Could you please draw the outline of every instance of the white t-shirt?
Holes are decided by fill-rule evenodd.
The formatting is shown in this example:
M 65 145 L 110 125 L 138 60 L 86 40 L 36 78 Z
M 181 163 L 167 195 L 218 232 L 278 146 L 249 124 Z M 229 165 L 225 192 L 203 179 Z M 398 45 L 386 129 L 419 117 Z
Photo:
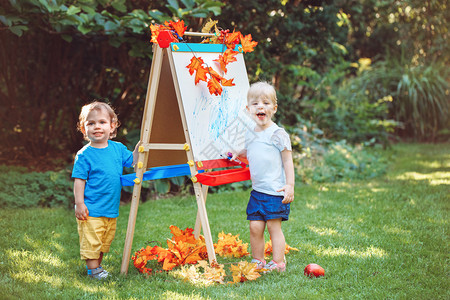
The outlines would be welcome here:
M 286 150 L 292 151 L 291 143 L 289 136 L 285 130 L 274 123 L 274 124 L 265 130 L 260 132 L 253 131 L 247 131 L 245 139 L 245 147 L 247 151 L 247 160 L 248 158 L 252 184 L 252 188 L 256 191 L 272 195 L 284 196 L 284 191 L 276 192 L 284 186 L 286 181 L 284 169 L 281 156 L 281 151 Z

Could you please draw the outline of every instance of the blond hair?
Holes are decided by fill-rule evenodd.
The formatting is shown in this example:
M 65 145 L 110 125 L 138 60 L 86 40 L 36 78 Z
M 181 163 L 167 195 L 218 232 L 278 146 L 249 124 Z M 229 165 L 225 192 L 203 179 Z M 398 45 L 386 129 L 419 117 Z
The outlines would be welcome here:
M 85 132 L 84 123 L 85 123 L 90 112 L 94 110 L 101 111 L 99 110 L 105 109 L 109 116 L 110 116 L 110 120 L 111 124 L 115 124 L 116 125 L 114 131 L 110 133 L 110 138 L 112 138 L 116 137 L 117 133 L 117 129 L 120 125 L 120 122 L 118 120 L 117 114 L 115 113 L 113 108 L 108 104 L 103 102 L 95 101 L 91 103 L 83 106 L 80 113 L 79 118 L 79 120 L 77 124 L 77 129 L 81 132 L 83 133 L 84 137 L 85 140 L 89 140 Z
M 277 99 L 276 92 L 274 86 L 266 82 L 256 82 L 251 85 L 248 91 L 247 96 L 247 101 L 249 102 L 252 100 L 262 98 L 266 99 L 271 100 L 274 105 L 277 105 Z

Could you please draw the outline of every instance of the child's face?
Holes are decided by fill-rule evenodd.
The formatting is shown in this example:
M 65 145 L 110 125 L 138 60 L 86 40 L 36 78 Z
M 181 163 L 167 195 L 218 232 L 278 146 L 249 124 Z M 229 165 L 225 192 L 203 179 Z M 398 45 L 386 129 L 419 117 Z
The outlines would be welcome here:
M 111 134 L 114 130 L 116 125 L 115 123 L 111 123 L 111 119 L 109 114 L 104 108 L 92 110 L 88 115 L 84 124 L 84 133 L 90 141 L 93 147 L 106 147 Z
M 263 97 L 258 98 L 250 99 L 247 106 L 247 109 L 253 119 L 261 129 L 266 129 L 272 125 L 272 116 L 276 113 L 277 109 L 277 105 L 273 103 L 270 99 Z

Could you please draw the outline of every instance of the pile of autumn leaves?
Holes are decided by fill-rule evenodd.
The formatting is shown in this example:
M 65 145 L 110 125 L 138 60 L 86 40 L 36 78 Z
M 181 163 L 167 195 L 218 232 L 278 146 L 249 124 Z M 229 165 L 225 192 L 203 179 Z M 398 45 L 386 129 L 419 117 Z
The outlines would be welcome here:
M 177 277 L 195 284 L 211 285 L 217 283 L 223 284 L 228 283 L 237 283 L 249 280 L 256 280 L 261 274 L 255 269 L 256 264 L 243 261 L 236 264 L 231 264 L 230 269 L 233 280 L 226 282 L 227 275 L 223 264 L 219 264 L 214 262 L 210 265 L 207 261 L 208 256 L 204 239 L 201 235 L 196 240 L 192 228 L 186 228 L 186 230 L 181 230 L 177 227 L 173 225 L 169 227 L 172 234 L 172 238 L 167 240 L 168 248 L 163 248 L 159 246 L 148 246 L 137 251 L 132 257 L 134 266 L 142 273 L 150 275 L 155 271 L 150 266 L 150 261 L 157 261 L 156 266 L 161 267 L 165 271 L 170 271 L 179 266 L 180 268 L 172 272 Z M 223 257 L 234 257 L 239 258 L 249 255 L 247 243 L 243 243 L 238 237 L 239 235 L 226 234 L 221 232 L 218 241 L 214 246 L 216 254 Z M 267 242 L 265 249 L 265 254 L 268 255 L 272 252 L 271 242 Z M 286 246 L 285 254 L 292 250 L 299 251 L 297 249 Z

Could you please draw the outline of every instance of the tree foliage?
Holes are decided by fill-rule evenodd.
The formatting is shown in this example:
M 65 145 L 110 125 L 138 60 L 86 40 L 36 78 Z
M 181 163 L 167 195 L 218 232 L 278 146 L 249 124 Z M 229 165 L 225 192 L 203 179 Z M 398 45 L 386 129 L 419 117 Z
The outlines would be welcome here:
M 258 45 L 253 52 L 246 55 L 246 63 L 250 81 L 265 80 L 274 83 L 278 91 L 279 112 L 275 117 L 284 124 L 294 126 L 304 122 L 320 123 L 328 136 L 333 138 L 354 137 L 354 141 L 375 137 L 368 130 L 386 130 L 369 125 L 372 119 L 384 122 L 388 116 L 407 124 L 422 124 L 422 129 L 403 132 L 406 136 L 413 136 L 430 128 L 436 133 L 448 124 L 448 117 L 434 123 L 436 114 L 416 114 L 420 120 L 411 121 L 408 116 L 397 112 L 406 97 L 394 97 L 388 85 L 368 91 L 374 97 L 364 97 L 365 93 L 351 94 L 351 88 L 356 83 L 365 86 L 360 80 L 350 80 L 361 74 L 347 67 L 362 58 L 370 58 L 373 62 L 400 61 L 404 64 L 400 68 L 407 76 L 409 69 L 420 70 L 431 64 L 447 68 L 449 63 L 448 24 L 450 10 L 446 1 L 440 0 L 377 1 L 373 0 L 354 1 L 246 0 L 169 0 L 165 1 L 121 0 L 0 0 L 0 107 L 3 143 L 0 147 L 2 161 L 18 162 L 29 159 L 45 162 L 44 157 L 61 157 L 66 161 L 72 161 L 71 155 L 81 147 L 82 139 L 75 127 L 79 110 L 82 105 L 95 99 L 107 100 L 115 107 L 123 124 L 118 137 L 122 141 L 133 140 L 138 136 L 152 54 L 149 25 L 182 18 L 190 30 L 198 31 L 209 17 L 214 17 L 222 28 L 250 33 Z M 425 99 L 422 92 L 416 94 L 420 110 L 428 110 L 432 99 L 449 97 L 448 85 L 441 84 L 439 88 L 431 87 Z M 377 101 L 390 95 L 394 98 L 387 114 Z M 341 108 L 349 105 L 344 97 L 361 104 L 351 111 L 335 110 L 338 104 Z M 448 82 L 448 75 L 439 78 L 439 82 Z M 339 93 L 330 95 L 330 90 Z
M 440 61 L 445 64 L 449 64 L 449 57 L 450 47 L 447 41 L 449 37 L 449 31 L 448 22 L 450 18 L 450 10 L 447 1 L 437 0 L 420 1 L 416 0 L 401 1 L 389 0 L 382 1 L 370 0 L 361 1 L 338 1 L 346 17 L 343 21 L 349 25 L 349 48 L 356 56 L 361 57 L 377 58 L 379 60 L 383 60 L 391 56 L 398 58 L 403 55 L 409 60 L 418 63 L 427 63 L 431 61 Z
M 278 121 L 295 126 L 306 119 L 320 125 L 328 138 L 344 138 L 355 143 L 373 138 L 385 140 L 394 127 L 401 122 L 407 126 L 402 129 L 397 128 L 397 132 L 405 136 L 419 138 L 435 137 L 437 133 L 448 126 L 448 117 L 443 116 L 447 113 L 449 89 L 447 72 L 439 73 L 440 68 L 432 72 L 427 66 L 447 68 L 449 61 L 448 27 L 449 11 L 446 1 L 433 0 L 383 1 L 368 0 L 360 1 L 270 1 L 262 2 L 249 0 L 244 2 L 229 0 L 219 18 L 227 27 L 252 28 L 252 36 L 260 43 L 253 54 L 248 55 L 247 64 L 251 81 L 264 80 L 273 82 L 277 87 L 279 103 Z M 397 73 L 392 82 L 380 79 L 378 71 L 360 73 L 357 67 L 352 69 L 351 65 L 365 60 L 371 62 L 397 62 L 388 73 Z M 410 70 L 429 69 L 420 79 L 416 71 L 416 80 L 423 83 L 416 93 L 401 93 L 392 87 L 405 78 L 411 78 Z M 415 102 L 425 113 L 410 115 L 403 109 Z M 244 17 L 237 20 L 233 17 L 237 11 Z M 391 99 L 389 104 L 381 99 Z
M 346 28 L 338 25 L 338 18 L 339 8 L 330 1 L 287 1 L 271 0 L 262 2 L 254 0 L 248 1 L 227 0 L 219 17 L 220 23 L 225 28 L 251 32 L 253 39 L 259 43 L 254 52 L 246 55 L 246 62 L 250 81 L 265 80 L 273 83 L 278 90 L 279 106 L 280 113 L 277 114 L 277 118 L 287 124 L 295 124 L 300 113 L 305 81 L 309 80 L 308 76 L 312 71 L 322 73 L 341 60 L 346 51 L 343 44 L 346 40 Z M 237 14 L 242 17 L 236 18 Z
M 17 161 L 19 155 L 22 160 L 65 155 L 66 161 L 71 161 L 71 154 L 81 147 L 81 138 L 75 127 L 79 111 L 82 105 L 95 99 L 107 100 L 115 107 L 123 124 L 118 139 L 124 139 L 124 133 L 139 128 L 151 59 L 150 31 L 148 27 L 153 22 L 162 22 L 175 18 L 182 18 L 193 27 L 204 18 L 220 13 L 221 2 L 204 0 L 137 1 L 113 0 L 80 1 L 52 0 L 46 1 L 30 0 L 24 1 L 1 1 L 0 15 L 1 27 L 0 59 L 2 67 L 0 71 L 0 89 L 3 143 L 0 148 L 3 160 Z

